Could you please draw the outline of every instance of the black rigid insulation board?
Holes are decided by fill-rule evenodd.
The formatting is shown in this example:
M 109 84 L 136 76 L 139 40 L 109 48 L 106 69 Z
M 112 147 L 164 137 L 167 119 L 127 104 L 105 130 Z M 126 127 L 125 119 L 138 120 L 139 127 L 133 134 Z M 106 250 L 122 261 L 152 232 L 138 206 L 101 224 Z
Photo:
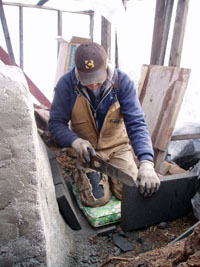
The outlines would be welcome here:
M 51 168 L 52 173 L 53 181 L 55 188 L 56 197 L 58 204 L 60 212 L 62 215 L 66 223 L 74 230 L 80 230 L 81 226 L 72 200 L 70 194 L 69 190 L 65 182 L 61 172 L 61 168 L 58 163 L 54 152 L 50 151 L 47 147 L 47 151 Z
M 159 191 L 154 194 L 150 197 L 143 197 L 139 192 L 138 188 L 134 187 L 130 187 L 126 185 L 123 185 L 123 190 L 121 206 L 121 228 L 125 231 L 135 230 L 145 228 L 151 225 L 157 224 L 164 221 L 169 221 L 186 215 L 192 210 L 191 199 L 195 194 L 197 175 L 193 173 L 188 172 L 183 174 L 165 176 L 160 179 L 161 183 Z

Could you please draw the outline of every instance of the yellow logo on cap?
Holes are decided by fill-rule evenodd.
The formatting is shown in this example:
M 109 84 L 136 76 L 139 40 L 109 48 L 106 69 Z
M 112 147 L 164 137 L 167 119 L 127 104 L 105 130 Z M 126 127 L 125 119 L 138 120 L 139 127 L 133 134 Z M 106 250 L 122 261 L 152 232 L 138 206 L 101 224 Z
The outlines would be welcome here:
M 87 69 L 91 69 L 95 67 L 94 62 L 93 60 L 85 60 L 85 68 Z

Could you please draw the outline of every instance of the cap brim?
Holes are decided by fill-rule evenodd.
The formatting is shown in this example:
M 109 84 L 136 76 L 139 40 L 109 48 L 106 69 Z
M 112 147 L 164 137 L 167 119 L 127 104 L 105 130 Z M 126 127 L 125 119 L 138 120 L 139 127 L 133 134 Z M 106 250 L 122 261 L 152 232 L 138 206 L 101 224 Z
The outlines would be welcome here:
M 85 86 L 92 84 L 102 83 L 106 80 L 107 74 L 107 72 L 105 68 L 102 69 L 101 69 L 91 72 L 85 73 L 87 72 L 82 72 L 78 70 L 78 72 L 81 84 Z

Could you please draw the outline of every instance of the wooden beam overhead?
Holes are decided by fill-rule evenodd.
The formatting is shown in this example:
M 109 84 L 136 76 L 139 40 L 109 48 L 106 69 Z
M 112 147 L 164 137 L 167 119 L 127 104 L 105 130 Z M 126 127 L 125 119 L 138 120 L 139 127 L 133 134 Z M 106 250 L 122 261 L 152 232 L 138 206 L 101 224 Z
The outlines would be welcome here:
M 184 37 L 186 24 L 188 11 L 189 0 L 178 0 L 177 8 L 173 34 L 172 42 L 171 47 L 169 62 L 169 66 L 179 67 L 180 65 L 182 50 Z
M 0 0 L 0 14 L 2 26 L 4 33 L 4 35 L 5 39 L 8 52 L 10 59 L 10 61 L 12 65 L 16 65 L 16 64 L 13 51 L 10 37 L 8 28 L 6 19 L 4 11 L 3 6 L 2 0 Z
M 7 2 L 3 2 L 3 5 L 14 6 L 20 6 L 28 8 L 35 8 L 54 11 L 59 11 L 59 10 L 63 12 L 70 13 L 79 14 L 86 15 L 90 15 L 92 11 L 91 10 L 87 11 L 74 11 L 62 10 L 54 8 L 44 6 L 34 5 L 27 4 L 21 3 Z

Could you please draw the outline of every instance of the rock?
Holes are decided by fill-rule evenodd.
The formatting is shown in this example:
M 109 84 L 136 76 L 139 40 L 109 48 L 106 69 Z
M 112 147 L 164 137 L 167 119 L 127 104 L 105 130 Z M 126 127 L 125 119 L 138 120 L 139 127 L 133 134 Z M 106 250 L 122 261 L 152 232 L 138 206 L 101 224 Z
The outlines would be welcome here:
M 168 226 L 167 222 L 162 222 L 160 223 L 156 226 L 160 229 L 164 229 Z
M 68 266 L 68 252 L 72 245 L 73 240 L 71 233 L 61 217 L 56 199 L 50 166 L 45 147 L 38 133 L 34 115 L 34 111 L 29 89 L 24 74 L 20 68 L 12 66 L 0 65 L 0 116 L 1 120 L 0 135 L 0 185 L 1 189 L 0 200 L 0 242 L 1 246 L 0 261 L 0 266 L 38 266 L 59 267 Z
M 126 252 L 124 251 L 129 251 L 133 250 L 133 244 L 119 234 L 118 233 L 113 235 L 113 240 L 114 244 L 118 247 L 123 251 Z

